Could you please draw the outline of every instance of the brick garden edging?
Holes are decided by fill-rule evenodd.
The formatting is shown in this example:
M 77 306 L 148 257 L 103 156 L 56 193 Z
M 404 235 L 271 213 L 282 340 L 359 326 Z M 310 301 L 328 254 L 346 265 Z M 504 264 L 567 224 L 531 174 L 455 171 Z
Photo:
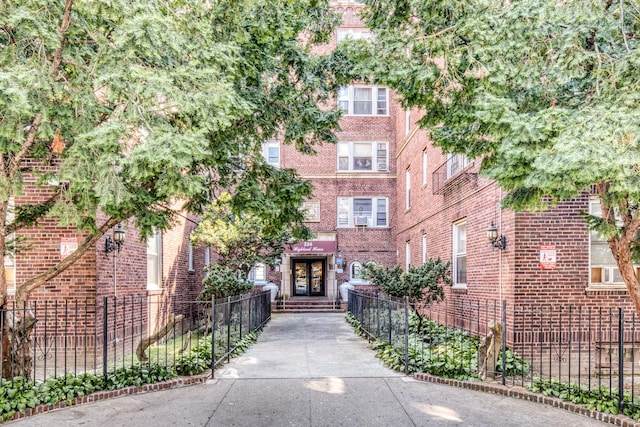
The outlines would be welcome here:
M 210 378 L 211 373 L 185 377 L 181 377 L 166 381 L 150 384 L 145 384 L 139 387 L 131 386 L 116 390 L 108 390 L 98 391 L 82 397 L 73 398 L 71 405 L 67 405 L 66 400 L 61 401 L 53 405 L 41 404 L 33 408 L 26 408 L 25 412 L 18 412 L 4 422 L 14 421 L 25 418 L 33 415 L 40 414 L 59 409 L 82 404 L 95 402 L 121 396 L 178 388 L 185 386 L 204 383 Z
M 466 381 L 443 378 L 423 373 L 417 373 L 412 376 L 417 380 L 440 384 L 444 384 L 461 388 L 491 393 L 520 399 L 548 405 L 592 418 L 601 421 L 618 426 L 625 427 L 640 427 L 640 423 L 624 415 L 617 415 L 602 413 L 598 411 L 587 409 L 580 405 L 557 398 L 545 396 L 541 394 L 531 392 L 521 387 L 515 386 L 502 386 L 501 384 L 478 382 Z

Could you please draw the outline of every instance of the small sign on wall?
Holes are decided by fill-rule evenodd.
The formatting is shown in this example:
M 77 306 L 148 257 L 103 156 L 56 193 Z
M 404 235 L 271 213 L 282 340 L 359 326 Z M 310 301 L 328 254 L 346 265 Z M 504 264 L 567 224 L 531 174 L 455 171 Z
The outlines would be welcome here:
M 78 249 L 78 243 L 77 238 L 73 237 L 69 238 L 70 237 L 62 237 L 60 243 L 60 259 L 63 260 L 73 252 Z
M 552 244 L 544 244 L 540 246 L 540 268 L 543 270 L 552 270 L 556 269 L 557 265 L 557 255 L 556 246 Z

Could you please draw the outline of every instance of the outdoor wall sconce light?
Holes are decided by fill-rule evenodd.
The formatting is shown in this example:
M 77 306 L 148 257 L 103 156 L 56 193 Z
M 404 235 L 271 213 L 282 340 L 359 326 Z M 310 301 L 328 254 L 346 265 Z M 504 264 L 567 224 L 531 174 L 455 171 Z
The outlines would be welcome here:
M 502 250 L 506 249 L 506 236 L 503 234 L 499 234 L 497 229 L 493 221 L 492 221 L 487 231 L 487 237 L 493 247 Z
M 111 236 L 107 236 L 105 240 L 105 252 L 108 253 L 115 251 L 120 252 L 120 251 L 125 239 L 125 232 L 123 229 L 121 224 L 118 224 L 117 228 L 113 231 L 113 239 Z

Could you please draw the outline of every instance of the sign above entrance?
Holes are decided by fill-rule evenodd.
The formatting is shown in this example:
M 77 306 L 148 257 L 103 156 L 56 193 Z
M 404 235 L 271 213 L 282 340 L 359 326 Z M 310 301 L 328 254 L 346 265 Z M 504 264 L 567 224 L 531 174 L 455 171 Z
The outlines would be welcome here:
M 291 245 L 285 246 L 285 253 L 308 254 L 323 254 L 334 253 L 336 250 L 336 242 L 334 241 L 311 240 Z

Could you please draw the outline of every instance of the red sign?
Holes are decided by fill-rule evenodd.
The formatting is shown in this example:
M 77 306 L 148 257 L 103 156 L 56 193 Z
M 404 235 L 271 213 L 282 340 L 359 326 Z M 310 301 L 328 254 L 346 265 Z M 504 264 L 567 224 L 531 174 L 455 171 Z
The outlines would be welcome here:
M 540 245 L 540 268 L 543 270 L 551 270 L 556 269 L 557 265 L 556 263 L 557 257 L 556 246 L 551 244 L 546 244 L 544 245 Z
M 285 253 L 310 254 L 323 254 L 334 253 L 336 250 L 336 241 L 329 241 L 313 240 L 311 241 L 307 241 L 291 245 L 285 246 Z

